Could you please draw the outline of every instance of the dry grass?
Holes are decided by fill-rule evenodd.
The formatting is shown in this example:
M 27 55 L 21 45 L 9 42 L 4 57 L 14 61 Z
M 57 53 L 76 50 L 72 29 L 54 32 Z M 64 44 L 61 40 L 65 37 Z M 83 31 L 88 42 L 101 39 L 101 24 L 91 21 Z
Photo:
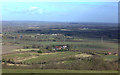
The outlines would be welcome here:
M 21 48 L 21 46 L 17 46 L 9 45 L 2 45 L 2 53 L 4 54 L 9 53 L 13 53 L 13 50 L 20 48 Z
M 75 55 L 75 57 L 91 57 L 92 55 L 84 53 L 80 54 Z

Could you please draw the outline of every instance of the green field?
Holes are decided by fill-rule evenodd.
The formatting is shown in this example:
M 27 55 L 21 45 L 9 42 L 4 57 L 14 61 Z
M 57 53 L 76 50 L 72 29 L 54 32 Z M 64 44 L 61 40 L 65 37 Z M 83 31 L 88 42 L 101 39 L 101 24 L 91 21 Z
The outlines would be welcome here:
M 118 71 L 111 71 L 113 70 L 107 71 L 93 71 L 79 70 L 67 70 L 61 69 L 63 70 L 59 69 L 54 69 L 56 70 L 50 69 L 45 70 L 35 69 L 3 69 L 2 72 L 5 73 L 118 73 Z
M 111 61 L 118 60 L 118 56 L 112 55 L 108 55 L 110 56 L 103 56 L 104 60 Z
M 26 42 L 22 40 L 12 41 L 14 40 L 9 41 L 11 40 L 5 40 L 5 41 L 13 43 L 16 42 L 21 43 L 19 44 L 12 44 L 15 46 L 25 46 L 40 45 L 46 46 L 59 45 L 66 45 L 67 44 L 72 45 L 72 50 L 85 50 L 89 51 L 87 50 L 98 51 L 111 51 L 109 52 L 113 51 L 113 52 L 118 50 L 118 45 L 119 44 L 115 43 L 109 41 L 105 41 L 102 43 L 101 41 L 97 40 L 87 40 L 79 42 L 59 42 L 61 41 L 57 42 L 49 41 L 43 42 L 45 41 L 40 42 L 36 41 L 26 41 Z
M 47 54 L 43 55 L 45 54 L 39 56 L 39 57 L 32 59 L 24 61 L 24 62 L 33 63 L 45 62 L 54 61 L 64 60 L 65 59 L 75 55 L 76 54 L 80 53 L 78 52 L 58 52 L 56 53 L 51 54 Z

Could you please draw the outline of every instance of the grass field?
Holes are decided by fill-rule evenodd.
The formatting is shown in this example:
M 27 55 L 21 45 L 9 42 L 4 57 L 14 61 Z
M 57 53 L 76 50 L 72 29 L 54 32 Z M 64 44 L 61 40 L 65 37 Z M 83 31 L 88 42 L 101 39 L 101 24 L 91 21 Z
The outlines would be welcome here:
M 55 53 L 47 53 L 49 54 L 44 53 L 40 54 L 37 58 L 31 59 L 25 61 L 23 62 L 33 63 L 37 63 L 45 61 L 44 62 L 54 61 L 52 60 L 57 61 L 63 59 L 65 59 L 69 57 L 73 56 L 81 52 L 57 52 Z
M 29 41 L 19 40 L 15 40 L 17 41 L 13 40 L 9 39 L 10 40 L 7 39 L 2 41 L 4 42 L 8 42 L 12 43 L 17 42 L 20 44 L 15 44 L 16 46 L 19 45 L 19 46 L 22 45 L 20 46 L 29 45 L 27 44 L 31 45 L 35 44 L 35 45 L 39 44 L 38 45 L 42 44 L 40 45 L 63 45 L 68 44 L 79 45 L 79 49 L 80 47 L 83 48 L 102 48 L 103 49 L 107 48 L 111 48 L 114 49 L 112 48 L 117 49 L 118 48 L 118 44 L 116 43 L 110 42 L 112 41 L 107 41 L 101 42 L 100 40 L 88 39 L 84 40 L 80 42 L 71 42 L 65 41 L 63 42 L 59 41 L 55 42 L 51 41 L 41 41 L 43 42 L 35 41 Z
M 35 50 L 36 51 L 40 49 L 17 49 L 12 51 L 30 51 Z
M 118 73 L 118 71 L 110 71 L 112 70 L 108 71 L 110 70 L 106 71 L 95 71 L 81 70 L 67 70 L 61 69 L 63 70 L 59 69 L 49 69 L 45 70 L 37 69 L 3 69 L 2 72 L 5 73 Z
M 111 61 L 118 60 L 118 56 L 112 55 L 108 55 L 110 56 L 103 56 L 104 60 Z

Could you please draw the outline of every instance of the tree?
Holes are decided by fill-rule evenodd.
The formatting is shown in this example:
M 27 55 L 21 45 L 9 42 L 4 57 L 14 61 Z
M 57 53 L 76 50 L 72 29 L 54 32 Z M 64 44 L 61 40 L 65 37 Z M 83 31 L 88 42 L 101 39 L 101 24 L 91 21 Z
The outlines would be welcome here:
M 36 52 L 41 53 L 43 52 L 40 50 Z

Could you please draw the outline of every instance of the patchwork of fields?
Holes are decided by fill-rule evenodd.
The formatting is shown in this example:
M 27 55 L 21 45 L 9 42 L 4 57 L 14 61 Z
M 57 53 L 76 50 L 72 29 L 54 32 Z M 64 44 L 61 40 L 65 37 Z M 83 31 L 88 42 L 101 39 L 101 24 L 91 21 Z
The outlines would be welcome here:
M 67 27 L 63 29 L 62 27 L 58 28 L 53 27 L 51 28 L 47 27 L 42 29 L 42 28 L 36 30 L 33 26 L 33 29 L 28 29 L 31 27 L 27 26 L 22 28 L 16 27 L 19 29 L 17 30 L 12 31 L 14 30 L 7 31 L 9 30 L 4 31 L 2 37 L 3 37 L 2 48 L 3 46 L 2 53 L 3 51 L 2 63 L 3 69 L 3 73 L 52 73 L 85 73 L 83 72 L 90 73 L 117 73 L 119 68 L 118 67 L 118 44 L 116 36 L 116 30 L 112 27 L 105 26 L 101 27 L 93 26 L 95 25 L 87 26 L 91 29 L 83 29 L 81 28 L 86 28 L 79 25 L 75 25 L 77 26 L 73 26 Z

